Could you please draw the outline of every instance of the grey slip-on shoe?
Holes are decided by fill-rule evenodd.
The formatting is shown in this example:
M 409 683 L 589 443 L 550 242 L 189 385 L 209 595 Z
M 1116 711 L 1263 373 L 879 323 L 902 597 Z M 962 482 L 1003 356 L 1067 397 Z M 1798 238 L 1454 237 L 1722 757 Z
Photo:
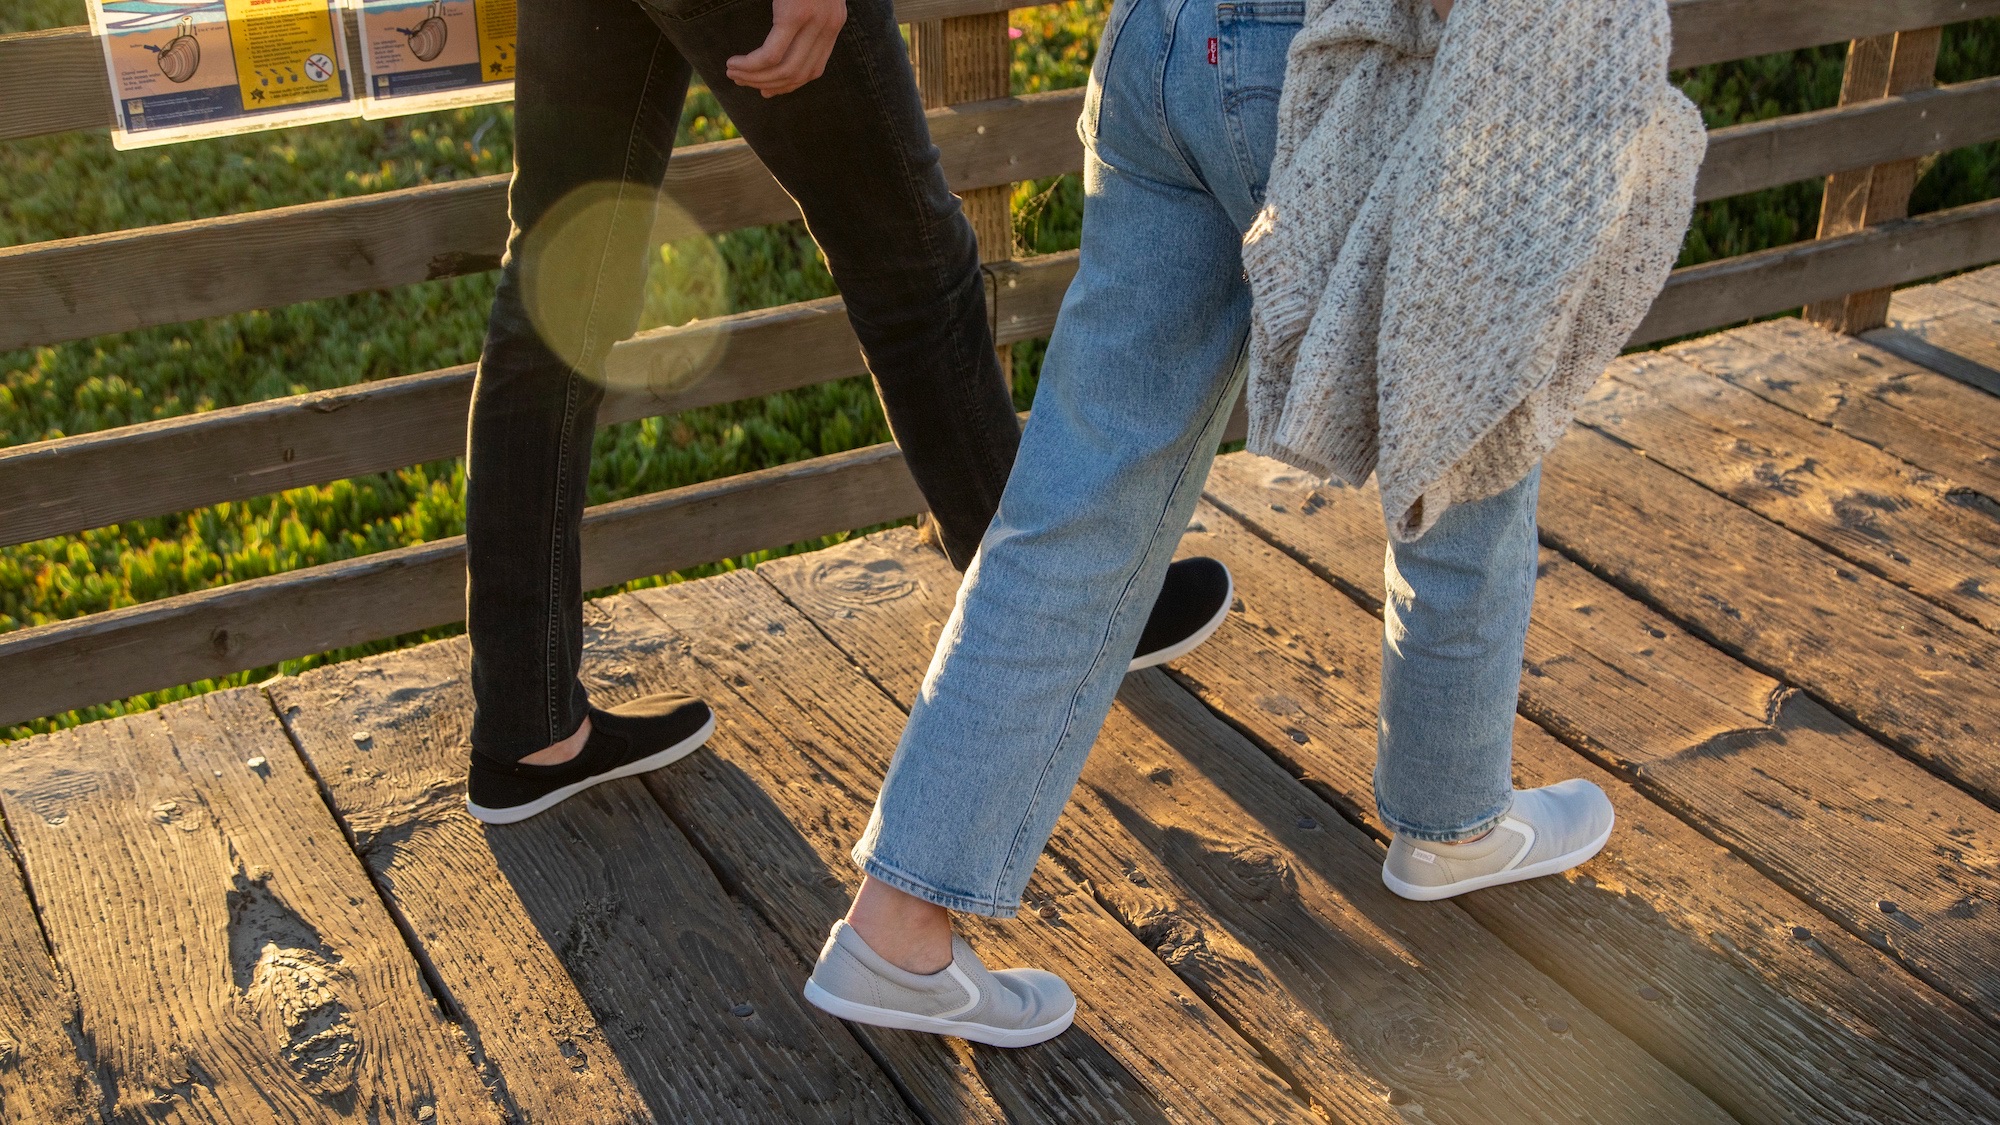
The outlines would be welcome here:
M 836 922 L 802 993 L 811 1004 L 837 1017 L 859 1023 L 952 1036 L 998 1047 L 1024 1047 L 1056 1037 L 1071 1025 L 1076 1011 L 1075 998 L 1062 978 L 1038 969 L 988 970 L 963 938 L 953 936 L 953 962 L 940 972 L 927 975 L 908 972 L 883 959 L 843 920 Z
M 1383 869 L 1383 881 L 1394 893 L 1413 900 L 1437 900 L 1483 888 L 1553 874 L 1570 869 L 1592 858 L 1607 843 L 1616 819 L 1610 800 L 1597 785 L 1582 779 L 1570 779 L 1553 785 L 1516 792 L 1512 809 L 1487 836 L 1465 844 L 1438 844 L 1397 838 L 1392 842 Z

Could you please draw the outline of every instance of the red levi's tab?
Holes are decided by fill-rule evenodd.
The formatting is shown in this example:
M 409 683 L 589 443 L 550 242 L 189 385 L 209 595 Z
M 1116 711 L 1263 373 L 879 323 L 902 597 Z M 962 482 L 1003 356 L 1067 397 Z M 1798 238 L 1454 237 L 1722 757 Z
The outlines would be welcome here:
M 1207 61 L 1210 66 L 1218 65 L 1219 59 L 1219 39 L 1211 37 L 1207 43 Z

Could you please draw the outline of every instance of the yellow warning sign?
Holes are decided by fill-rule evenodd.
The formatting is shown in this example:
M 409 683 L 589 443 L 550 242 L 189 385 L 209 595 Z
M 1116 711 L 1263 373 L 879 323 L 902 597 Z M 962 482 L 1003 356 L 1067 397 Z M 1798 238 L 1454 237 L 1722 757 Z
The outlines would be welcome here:
M 324 0 L 225 0 L 238 79 L 245 108 L 289 106 L 342 98 L 343 91 L 335 56 L 334 28 Z

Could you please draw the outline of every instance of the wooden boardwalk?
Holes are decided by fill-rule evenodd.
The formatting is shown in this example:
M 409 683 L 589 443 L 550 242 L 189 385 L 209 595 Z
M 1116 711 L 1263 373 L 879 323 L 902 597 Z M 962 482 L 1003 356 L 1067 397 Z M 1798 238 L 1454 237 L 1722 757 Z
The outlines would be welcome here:
M 1516 733 L 1521 784 L 1585 775 L 1611 792 L 1621 823 L 1606 853 L 1570 875 L 1419 905 L 1385 891 L 1370 796 L 1383 546 L 1375 501 L 1241 454 L 1221 459 L 1183 549 L 1227 561 L 1242 603 L 1213 641 L 1171 667 L 1130 678 L 1015 922 L 969 928 L 988 961 L 1060 969 L 1082 997 L 1078 1026 L 1047 1046 L 1011 1052 L 839 1024 L 798 999 L 803 974 L 857 878 L 845 853 L 860 831 L 958 577 L 905 529 L 745 571 L 591 603 L 588 676 L 600 701 L 671 687 L 701 692 L 722 717 L 711 747 L 666 772 L 602 787 L 522 826 L 483 828 L 461 806 L 468 695 L 462 639 L 348 663 L 0 748 L 0 799 L 10 855 L 0 881 L 0 1115 L 11 1121 L 721 1122 L 920 1121 L 1149 1122 L 2000 1121 L 2000 268 L 1899 293 L 1890 327 L 1855 341 L 1785 319 L 1703 338 L 1616 364 L 1545 471 L 1543 570 Z

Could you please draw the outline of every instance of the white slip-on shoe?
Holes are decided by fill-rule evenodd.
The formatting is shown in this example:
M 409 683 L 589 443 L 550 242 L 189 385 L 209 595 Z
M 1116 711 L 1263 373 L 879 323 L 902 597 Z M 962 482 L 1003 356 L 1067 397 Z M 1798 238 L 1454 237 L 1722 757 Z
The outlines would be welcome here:
M 1391 845 L 1381 874 L 1386 887 L 1404 898 L 1428 901 L 1446 898 L 1479 889 L 1548 875 L 1574 868 L 1597 854 L 1607 842 L 1616 820 L 1613 805 L 1597 785 L 1582 779 L 1570 779 L 1553 785 L 1516 792 L 1512 809 L 1487 836 L 1464 844 L 1439 844 L 1396 838 Z
M 903 970 L 880 957 L 844 920 L 836 922 L 802 994 L 811 1004 L 839 1018 L 870 1025 L 948 1035 L 998 1047 L 1023 1047 L 1050 1040 L 1071 1026 L 1076 1010 L 1075 998 L 1062 978 L 1041 970 L 1021 968 L 990 972 L 963 939 L 953 936 L 953 962 L 940 972 L 923 976 Z

